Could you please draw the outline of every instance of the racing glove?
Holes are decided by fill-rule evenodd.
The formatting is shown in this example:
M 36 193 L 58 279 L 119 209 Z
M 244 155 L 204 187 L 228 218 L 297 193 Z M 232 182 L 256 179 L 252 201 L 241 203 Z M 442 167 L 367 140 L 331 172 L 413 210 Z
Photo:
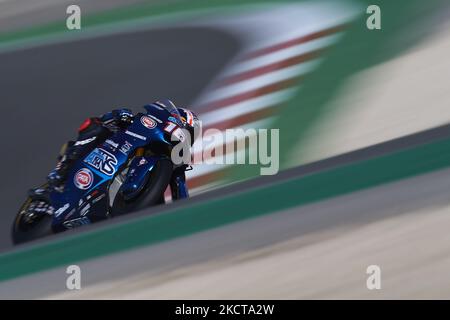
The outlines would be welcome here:
M 131 110 L 124 108 L 120 109 L 117 109 L 112 111 L 112 115 L 115 120 L 123 124 L 131 124 L 133 120 L 133 114 Z

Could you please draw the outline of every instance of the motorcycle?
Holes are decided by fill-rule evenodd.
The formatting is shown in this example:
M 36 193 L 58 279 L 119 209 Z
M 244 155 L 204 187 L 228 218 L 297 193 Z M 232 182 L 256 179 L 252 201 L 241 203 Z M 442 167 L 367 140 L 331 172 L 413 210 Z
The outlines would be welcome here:
M 12 229 L 12 239 L 15 244 L 26 242 L 45 236 L 110 218 L 164 202 L 164 193 L 170 182 L 174 166 L 170 156 L 172 148 L 177 144 L 185 140 L 185 134 L 182 129 L 181 116 L 176 108 L 164 108 L 154 105 L 147 105 L 145 113 L 139 113 L 134 117 L 134 121 L 125 130 L 119 130 L 84 157 L 75 162 L 68 174 L 65 186 L 62 192 L 54 190 L 50 192 L 48 196 L 36 199 L 28 197 L 21 207 L 15 218 Z

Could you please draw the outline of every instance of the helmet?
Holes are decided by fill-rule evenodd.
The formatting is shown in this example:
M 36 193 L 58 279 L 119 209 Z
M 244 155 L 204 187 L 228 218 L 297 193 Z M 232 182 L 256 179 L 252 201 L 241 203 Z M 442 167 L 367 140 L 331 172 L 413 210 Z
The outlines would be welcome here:
M 191 141 L 191 145 L 192 145 L 198 136 L 200 132 L 200 122 L 196 114 L 193 112 L 187 109 L 183 108 L 178 108 L 178 111 L 181 117 L 181 119 L 184 125 L 184 128 L 187 129 L 190 134 Z
M 184 108 L 178 108 L 171 100 L 167 99 L 163 99 L 150 104 L 158 108 L 162 108 L 170 112 L 172 116 L 176 119 L 179 124 L 190 133 L 191 144 L 193 144 L 199 133 L 200 126 L 200 122 L 197 116 L 191 111 Z

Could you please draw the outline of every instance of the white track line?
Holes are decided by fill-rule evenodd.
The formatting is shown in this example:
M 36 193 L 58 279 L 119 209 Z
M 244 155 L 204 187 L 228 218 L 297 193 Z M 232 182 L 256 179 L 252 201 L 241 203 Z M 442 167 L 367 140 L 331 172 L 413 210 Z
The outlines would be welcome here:
M 337 34 L 331 35 L 322 37 L 322 38 L 311 40 L 307 42 L 283 49 L 258 57 L 235 64 L 224 73 L 224 76 L 227 77 L 261 67 L 287 59 L 303 54 L 310 52 L 315 50 L 324 48 L 336 42 L 342 36 L 342 32 Z
M 222 108 L 199 115 L 205 127 L 215 123 L 226 121 L 245 114 L 279 104 L 284 101 L 292 97 L 298 89 L 296 88 L 290 88 L 265 95 L 234 104 L 228 107 Z
M 276 118 L 273 117 L 270 117 L 260 120 L 246 123 L 241 126 L 229 128 L 222 130 L 216 131 L 218 130 L 205 131 L 201 133 L 202 138 L 207 138 L 207 141 L 203 141 L 202 139 L 198 138 L 193 146 L 193 151 L 194 153 L 202 150 L 202 148 L 211 147 L 212 145 L 209 141 L 213 140 L 214 141 L 218 141 L 220 135 L 224 135 L 225 130 L 229 130 L 233 129 L 234 130 L 241 129 L 245 130 L 249 129 L 253 129 L 257 130 L 259 128 L 269 128 L 269 124 Z M 244 135 L 239 135 L 240 138 Z
M 199 102 L 202 104 L 208 104 L 222 99 L 227 98 L 253 90 L 285 80 L 287 80 L 310 72 L 316 68 L 320 63 L 322 59 L 317 59 L 302 63 L 289 67 L 278 70 L 247 80 L 242 81 L 235 84 L 229 85 L 212 91 L 204 97 L 205 98 Z

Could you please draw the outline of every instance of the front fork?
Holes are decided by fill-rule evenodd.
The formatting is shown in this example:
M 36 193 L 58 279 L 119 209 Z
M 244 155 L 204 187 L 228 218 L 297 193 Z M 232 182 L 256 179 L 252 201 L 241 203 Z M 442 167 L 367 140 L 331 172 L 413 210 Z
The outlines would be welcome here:
M 135 156 L 130 167 L 133 169 L 128 173 L 125 181 L 121 188 L 124 193 L 125 198 L 131 199 L 139 192 L 145 183 L 145 177 L 148 172 L 152 170 L 158 159 L 154 157 L 148 157 L 144 156 L 144 148 L 140 148 L 136 150 Z M 182 166 L 174 169 L 170 182 L 170 187 L 172 198 L 172 200 L 178 200 L 190 197 L 189 196 L 188 188 L 186 182 L 185 171 L 190 169 L 186 166 Z
M 172 177 L 170 183 L 170 187 L 172 196 L 172 200 L 178 200 L 182 199 L 189 198 L 189 194 L 185 176 L 185 168 L 183 167 L 181 168 L 177 168 L 172 175 Z

